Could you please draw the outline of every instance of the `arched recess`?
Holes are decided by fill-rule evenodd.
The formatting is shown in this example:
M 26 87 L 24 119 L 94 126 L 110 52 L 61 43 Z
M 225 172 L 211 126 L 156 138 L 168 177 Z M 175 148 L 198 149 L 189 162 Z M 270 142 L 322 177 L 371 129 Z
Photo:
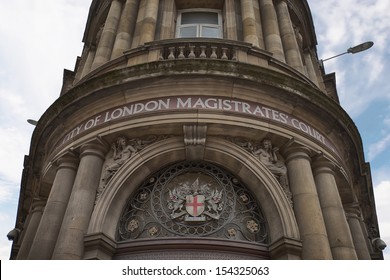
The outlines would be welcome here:
M 222 138 L 214 137 L 208 137 L 204 149 L 204 155 L 203 160 L 220 166 L 233 174 L 246 185 L 260 205 L 269 227 L 269 254 L 272 259 L 300 259 L 301 245 L 298 228 L 291 205 L 279 184 L 270 171 L 253 156 L 238 146 Z M 172 137 L 152 144 L 141 151 L 122 166 L 112 178 L 104 192 L 97 201 L 93 212 L 85 241 L 86 251 L 85 258 L 99 258 L 103 246 L 106 251 L 106 258 L 116 253 L 117 245 L 115 239 L 118 222 L 128 199 L 147 177 L 158 171 L 165 166 L 177 162 L 186 160 L 185 146 L 182 137 Z

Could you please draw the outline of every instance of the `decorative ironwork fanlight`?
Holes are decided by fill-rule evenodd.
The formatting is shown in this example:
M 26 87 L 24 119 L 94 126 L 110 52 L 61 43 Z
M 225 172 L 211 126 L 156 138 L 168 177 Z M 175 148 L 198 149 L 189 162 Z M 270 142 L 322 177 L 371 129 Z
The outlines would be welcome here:
M 144 182 L 129 200 L 118 225 L 118 237 L 120 241 L 144 238 L 172 237 L 179 236 L 196 238 L 206 236 L 216 238 L 246 241 L 260 243 L 267 243 L 267 227 L 266 222 L 256 201 L 250 192 L 233 176 L 219 167 L 206 162 L 181 162 L 165 168 Z

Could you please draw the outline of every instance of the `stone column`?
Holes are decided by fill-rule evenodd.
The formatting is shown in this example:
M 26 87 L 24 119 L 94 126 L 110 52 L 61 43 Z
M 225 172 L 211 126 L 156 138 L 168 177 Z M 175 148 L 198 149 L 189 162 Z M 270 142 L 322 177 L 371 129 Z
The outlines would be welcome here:
M 256 23 L 257 36 L 258 38 L 259 44 L 259 48 L 265 50 L 264 42 L 262 25 L 260 9 L 260 5 L 259 0 L 252 0 L 252 1 L 254 8 L 254 12 Z
M 24 260 L 27 259 L 27 258 L 35 237 L 37 229 L 41 220 L 43 209 L 44 209 L 45 201 L 39 200 L 37 199 L 33 201 L 32 205 L 32 209 L 30 213 L 29 214 L 27 226 L 24 230 L 25 231 L 23 235 L 24 236 L 16 259 L 20 260 Z
M 319 85 L 316 72 L 314 68 L 312 57 L 309 51 L 308 50 L 304 52 L 304 56 L 307 72 L 309 78 L 312 82 L 318 86 L 320 86 Z
M 276 7 L 277 15 L 281 36 L 281 38 L 284 50 L 285 57 L 287 64 L 291 66 L 299 72 L 304 73 L 302 60 L 294 29 L 291 20 L 287 4 L 284 0 L 280 0 Z
M 273 4 L 273 0 L 260 0 L 260 7 L 264 38 L 266 50 L 273 53 L 274 57 L 280 61 L 285 62 L 285 58 L 282 45 L 277 18 L 274 5 Z
M 237 40 L 237 29 L 236 18 L 235 1 L 233 0 L 225 0 L 226 20 L 225 19 L 226 25 L 226 31 L 227 39 L 232 40 Z
M 259 42 L 257 34 L 256 22 L 253 3 L 253 0 L 241 0 L 242 21 L 243 23 L 243 33 L 244 41 L 248 43 L 250 43 L 257 47 L 259 47 Z
M 362 228 L 360 215 L 360 211 L 354 207 L 353 207 L 346 209 L 347 213 L 347 220 L 349 225 L 353 240 L 357 256 L 359 260 L 371 260 L 371 258 L 364 234 Z
M 156 25 L 158 13 L 159 4 L 159 0 L 149 0 L 147 1 L 145 17 L 142 24 L 141 33 L 140 43 L 138 44 L 142 45 L 147 42 L 153 41 L 154 39 L 156 29 Z
M 91 215 L 93 211 L 96 194 L 101 174 L 103 162 L 105 157 L 106 147 L 101 141 L 95 140 L 93 142 L 87 143 L 81 147 L 80 162 L 72 191 L 61 228 L 53 254 L 52 259 L 72 259 L 77 260 L 82 259 L 84 252 L 84 236 L 88 228 Z
M 163 7 L 164 7 L 162 19 L 160 38 L 162 40 L 175 38 L 174 33 L 175 35 L 175 31 L 174 29 L 176 20 L 175 5 L 175 0 L 165 0 L 164 3 Z
M 139 0 L 127 0 L 124 7 L 120 20 L 111 57 L 111 59 L 117 58 L 122 55 L 124 51 L 130 49 L 131 44 L 134 30 L 137 17 Z
M 90 46 L 89 49 L 87 56 L 87 58 L 82 70 L 82 72 L 80 78 L 81 78 L 88 74 L 91 70 L 92 66 L 96 53 L 96 47 L 94 46 Z
M 28 259 L 44 260 L 51 259 L 64 216 L 75 178 L 78 164 L 78 159 L 72 154 L 67 154 L 58 160 L 58 168 L 43 215 L 36 234 L 29 254 Z
M 293 206 L 299 229 L 302 240 L 302 258 L 307 260 L 332 259 L 332 256 L 327 235 L 324 221 L 320 205 L 312 171 L 310 163 L 309 149 L 304 147 L 293 144 L 293 146 L 288 147 L 285 151 L 287 168 L 290 187 L 293 197 Z
M 313 163 L 314 176 L 321 207 L 327 231 L 329 241 L 333 257 L 336 260 L 356 260 L 357 257 L 352 238 L 339 194 L 334 174 L 335 165 L 324 158 L 319 158 Z
M 93 70 L 110 60 L 116 35 L 118 25 L 121 14 L 122 6 L 122 0 L 112 0 L 110 8 L 101 36 L 96 52 L 93 64 L 91 70 Z

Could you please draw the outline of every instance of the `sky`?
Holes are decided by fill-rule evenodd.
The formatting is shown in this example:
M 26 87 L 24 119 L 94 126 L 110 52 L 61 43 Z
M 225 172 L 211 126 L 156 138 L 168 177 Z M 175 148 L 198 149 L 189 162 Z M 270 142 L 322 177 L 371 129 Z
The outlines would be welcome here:
M 91 0 L 0 0 L 0 169 L 0 260 L 9 259 L 11 244 L 5 235 L 14 228 L 17 208 L 24 155 L 28 155 L 31 137 L 34 127 L 26 122 L 27 118 L 38 120 L 48 107 L 59 97 L 64 69 L 73 70 L 77 56 L 81 55 L 83 45 L 82 40 Z M 367 41 L 374 41 L 374 47 L 359 54 L 349 54 L 324 62 L 326 73 L 336 72 L 337 87 L 341 105 L 349 114 L 358 128 L 362 138 L 366 160 L 370 163 L 381 237 L 390 246 L 390 84 L 387 80 L 390 72 L 390 26 L 390 0 L 307 0 L 311 9 L 317 35 L 319 59 L 324 59 L 346 51 L 348 48 Z M 385 259 L 390 260 L 390 248 L 384 251 Z

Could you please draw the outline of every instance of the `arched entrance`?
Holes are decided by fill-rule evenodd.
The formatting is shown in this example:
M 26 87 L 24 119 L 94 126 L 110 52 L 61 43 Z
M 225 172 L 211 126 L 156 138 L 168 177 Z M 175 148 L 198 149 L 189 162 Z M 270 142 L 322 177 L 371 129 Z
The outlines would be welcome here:
M 100 248 L 96 248 L 96 244 L 101 243 L 98 247 L 109 247 L 109 258 L 138 258 L 142 259 L 153 258 L 196 258 L 205 259 L 225 257 L 231 259 L 245 258 L 270 259 L 278 258 L 287 259 L 298 259 L 300 254 L 299 234 L 292 208 L 275 177 L 255 158 L 230 142 L 219 138 L 208 138 L 203 160 L 195 162 L 186 160 L 182 139 L 174 137 L 155 143 L 124 164 L 111 180 L 105 191 L 97 202 L 85 242 L 86 251 L 85 258 L 98 258 Z M 190 204 L 204 204 L 196 210 L 171 198 L 179 193 Z M 215 204 L 206 201 L 212 197 L 213 192 L 223 199 Z M 148 217 L 142 217 L 138 209 L 151 209 Z M 244 204 L 247 198 L 249 205 Z M 164 256 L 158 253 L 164 251 Z
M 115 257 L 138 257 L 140 253 L 145 258 L 154 258 L 170 256 L 176 258 L 193 258 L 195 252 L 197 257 L 206 258 L 237 258 L 237 251 L 245 257 L 268 258 L 268 226 L 259 206 L 250 191 L 236 178 L 220 167 L 206 162 L 193 162 L 183 161 L 164 168 L 146 179 L 128 201 L 119 221 L 116 239 L 122 247 L 122 252 Z M 153 242 L 156 248 L 151 252 L 140 247 L 134 247 L 134 241 Z M 213 244 L 217 239 L 223 247 L 217 249 Z M 165 241 L 171 241 L 171 246 L 166 246 Z M 214 246 L 213 250 L 207 249 L 207 245 Z M 245 249 L 240 249 L 240 244 L 245 245 Z M 127 243 L 129 250 L 124 250 Z M 206 246 L 200 250 L 199 245 Z M 159 249 L 164 244 L 164 250 Z M 235 254 L 230 253 L 237 250 Z M 251 248 L 250 253 L 247 248 Z M 182 241 L 186 240 L 187 244 Z

